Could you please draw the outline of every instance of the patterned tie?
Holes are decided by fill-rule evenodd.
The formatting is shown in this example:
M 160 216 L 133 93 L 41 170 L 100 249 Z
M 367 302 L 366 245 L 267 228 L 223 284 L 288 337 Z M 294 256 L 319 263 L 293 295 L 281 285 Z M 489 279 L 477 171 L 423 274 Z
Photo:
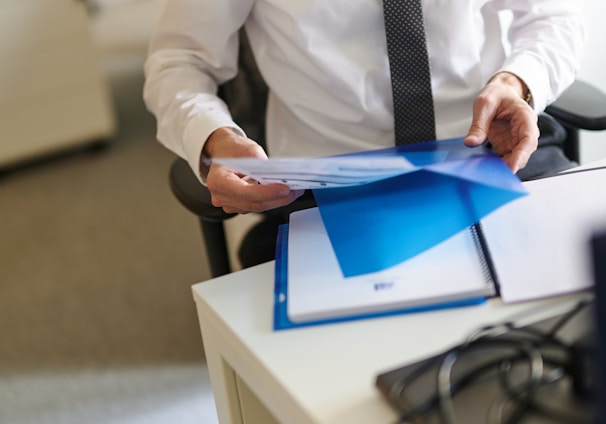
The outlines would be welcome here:
M 421 0 L 383 0 L 388 55 L 390 66 L 393 99 L 395 135 L 396 145 L 415 143 L 423 141 L 435 140 L 435 124 L 430 72 L 421 4 Z

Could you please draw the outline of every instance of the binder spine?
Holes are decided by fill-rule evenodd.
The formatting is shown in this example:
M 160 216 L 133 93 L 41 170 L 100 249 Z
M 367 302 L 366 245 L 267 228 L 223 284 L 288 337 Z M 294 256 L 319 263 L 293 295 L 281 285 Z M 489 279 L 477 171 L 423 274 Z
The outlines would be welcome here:
M 478 222 L 470 227 L 470 231 L 477 249 L 484 275 L 485 281 L 490 282 L 494 285 L 497 296 L 500 296 L 500 286 L 489 249 L 482 229 L 481 223 Z

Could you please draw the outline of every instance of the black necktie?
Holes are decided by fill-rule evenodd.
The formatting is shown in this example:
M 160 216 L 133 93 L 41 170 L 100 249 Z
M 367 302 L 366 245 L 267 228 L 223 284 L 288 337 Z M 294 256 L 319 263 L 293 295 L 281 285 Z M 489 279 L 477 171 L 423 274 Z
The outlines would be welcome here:
M 393 96 L 395 139 L 396 145 L 413 143 L 435 139 L 435 124 L 430 72 L 426 42 L 421 0 L 383 0 L 385 26 Z

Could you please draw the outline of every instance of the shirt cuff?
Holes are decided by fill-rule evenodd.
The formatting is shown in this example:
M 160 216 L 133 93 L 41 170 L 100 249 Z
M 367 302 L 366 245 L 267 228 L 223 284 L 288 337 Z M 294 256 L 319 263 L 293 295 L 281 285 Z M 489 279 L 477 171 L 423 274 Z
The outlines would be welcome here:
M 529 90 L 532 97 L 531 105 L 536 112 L 542 112 L 548 104 L 553 100 L 549 82 L 549 76 L 540 60 L 530 55 L 519 55 L 510 58 L 504 67 L 498 72 L 509 72 L 519 77 L 525 83 Z
M 202 157 L 202 151 L 206 141 L 211 134 L 219 128 L 226 127 L 231 128 L 245 137 L 245 132 L 228 117 L 230 116 L 219 112 L 212 112 L 193 116 L 189 121 L 183 133 L 183 145 L 185 158 L 200 182 L 205 185 L 205 177 L 200 174 L 200 164 Z

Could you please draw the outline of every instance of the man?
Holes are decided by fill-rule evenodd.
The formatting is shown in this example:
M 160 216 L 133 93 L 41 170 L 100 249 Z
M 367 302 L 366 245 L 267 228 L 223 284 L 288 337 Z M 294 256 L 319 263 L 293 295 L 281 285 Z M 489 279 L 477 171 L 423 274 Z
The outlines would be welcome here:
M 213 203 L 228 212 L 260 212 L 289 204 L 302 194 L 279 184 L 265 185 L 253 184 L 227 169 L 213 163 L 208 170 L 202 157 L 265 157 L 263 150 L 234 123 L 225 105 L 216 95 L 217 87 L 234 76 L 237 70 L 238 31 L 244 26 L 261 72 L 270 89 L 268 105 L 266 142 L 269 154 L 279 156 L 319 156 L 386 147 L 394 145 L 393 109 L 382 0 L 170 0 L 153 36 L 146 65 L 145 102 L 158 119 L 158 138 L 163 144 L 187 160 L 211 192 Z M 464 136 L 467 146 L 478 146 L 488 140 L 514 173 L 523 169 L 538 145 L 537 113 L 556 98 L 575 79 L 584 43 L 581 1 L 559 0 L 423 0 L 422 5 L 430 66 L 437 140 Z

